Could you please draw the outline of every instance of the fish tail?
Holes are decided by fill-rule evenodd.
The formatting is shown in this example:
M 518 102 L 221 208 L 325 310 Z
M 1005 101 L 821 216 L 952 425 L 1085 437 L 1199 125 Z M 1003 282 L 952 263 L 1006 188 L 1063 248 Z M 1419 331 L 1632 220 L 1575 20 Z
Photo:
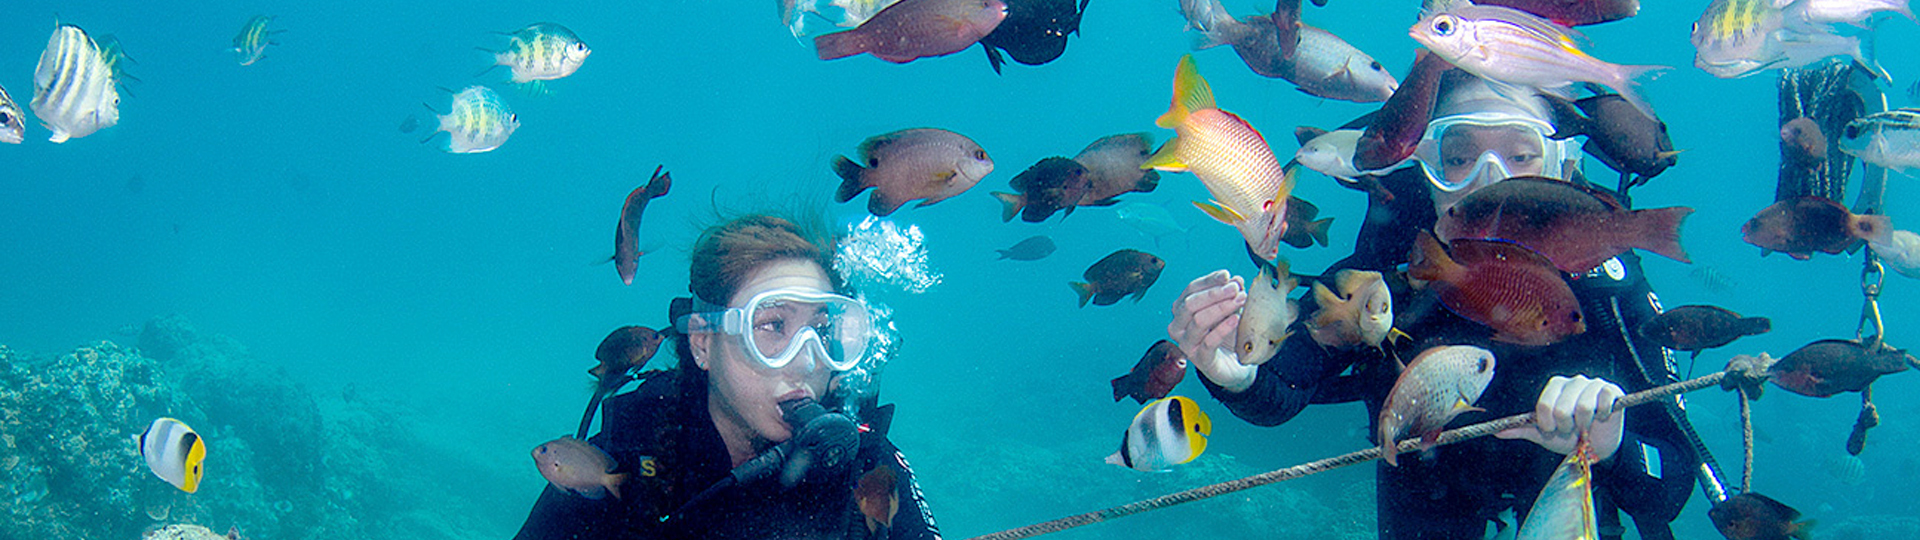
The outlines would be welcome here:
M 1079 307 L 1085 307 L 1089 300 L 1093 297 L 1095 293 L 1090 283 L 1076 282 L 1069 282 L 1069 286 L 1078 296 Z
M 1320 246 L 1325 247 L 1329 245 L 1328 233 L 1331 223 L 1335 219 L 1330 217 L 1308 223 L 1307 231 L 1311 236 Z
M 1025 207 L 1026 199 L 1023 195 L 1000 192 L 991 192 L 991 194 L 1003 204 L 1002 217 L 1003 222 L 1010 222 L 1013 217 L 1020 214 L 1021 210 Z
M 834 172 L 843 179 L 836 193 L 836 202 L 844 203 L 857 196 L 871 186 L 862 179 L 865 168 L 849 159 L 843 156 L 836 156 L 832 164 Z
M 1888 217 L 1884 215 L 1858 215 L 1851 225 L 1854 230 L 1854 235 L 1863 240 L 1882 245 L 1891 244 L 1893 228 Z
M 814 40 L 817 56 L 820 60 L 832 60 L 857 55 L 868 51 L 870 47 L 866 35 L 857 30 L 838 32 L 816 36 Z
M 1124 398 L 1129 396 L 1133 393 L 1129 388 L 1134 380 L 1135 375 L 1131 373 L 1110 380 L 1113 392 L 1113 398 L 1115 402 L 1119 402 Z
M 1634 212 L 1640 226 L 1637 236 L 1639 245 L 1635 246 L 1684 263 L 1692 263 L 1680 243 L 1680 228 L 1684 219 L 1695 210 L 1687 207 L 1670 207 L 1664 208 L 1641 210 Z
M 645 196 L 649 199 L 658 198 L 667 194 L 670 189 L 671 183 L 670 172 L 664 172 L 664 165 L 659 165 L 653 173 L 649 182 L 646 186 Z
M 1418 247 L 1416 255 L 1409 268 L 1409 277 L 1427 281 L 1448 281 L 1448 278 L 1456 276 L 1464 269 L 1449 257 L 1445 250 L 1431 233 L 1422 233 L 1416 243 Z
M 617 500 L 622 498 L 620 490 L 620 486 L 628 477 L 630 473 L 619 473 L 617 474 L 607 474 L 604 480 L 604 486 L 611 495 Z
M 1004 260 L 1010 257 L 1011 253 L 1011 250 L 1004 250 L 996 249 L 995 251 L 999 256 L 997 260 Z
M 1245 23 L 1235 20 L 1229 16 L 1221 16 L 1215 21 L 1203 28 L 1195 27 L 1201 31 L 1195 36 L 1192 46 L 1193 50 L 1201 50 L 1226 45 L 1234 45 L 1244 42 L 1247 36 L 1252 33 L 1249 26 Z
M 1156 120 L 1156 125 L 1165 128 L 1173 128 L 1184 124 L 1188 115 L 1194 111 L 1215 108 L 1215 102 L 1208 83 L 1200 76 L 1191 55 L 1184 55 L 1177 66 L 1173 89 L 1173 97 L 1169 111 Z
M 1649 81 L 1659 77 L 1672 69 L 1665 66 L 1621 66 L 1618 72 L 1618 80 L 1611 86 L 1626 100 L 1637 109 L 1650 118 L 1657 118 L 1653 108 L 1638 92 L 1638 84 L 1643 81 Z

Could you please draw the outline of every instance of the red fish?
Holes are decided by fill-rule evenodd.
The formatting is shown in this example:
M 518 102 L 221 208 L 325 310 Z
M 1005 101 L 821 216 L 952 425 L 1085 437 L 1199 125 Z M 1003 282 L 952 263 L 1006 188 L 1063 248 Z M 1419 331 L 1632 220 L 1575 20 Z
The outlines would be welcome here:
M 1464 239 L 1454 241 L 1451 256 L 1431 234 L 1422 234 L 1418 240 L 1418 249 L 1410 265 L 1409 275 L 1416 279 L 1431 281 L 1445 307 L 1461 316 L 1494 329 L 1493 340 L 1523 345 L 1545 346 L 1585 331 L 1578 301 L 1562 276 L 1546 258 L 1520 245 L 1507 242 Z
M 897 477 L 892 468 L 884 464 L 880 464 L 860 477 L 854 489 L 854 497 L 870 534 L 877 539 L 889 536 L 883 532 L 889 528 L 899 509 L 899 491 L 897 487 Z
M 639 247 L 639 229 L 644 211 L 650 200 L 664 196 L 668 193 L 671 183 L 670 173 L 663 172 L 664 165 L 657 167 L 647 184 L 632 191 L 626 198 L 616 232 L 615 252 L 612 258 L 618 273 L 624 284 L 631 285 L 637 271 L 637 259 L 644 254 Z
M 1436 101 L 1442 75 L 1454 67 L 1443 58 L 1423 49 L 1417 52 L 1417 58 L 1406 79 L 1392 94 L 1373 117 L 1356 146 L 1354 164 L 1360 171 L 1383 169 L 1396 165 L 1411 156 L 1424 136 L 1431 113 Z
M 1113 398 L 1117 402 L 1126 397 L 1131 397 L 1141 404 L 1165 397 L 1183 380 L 1188 362 L 1182 351 L 1169 340 L 1160 340 L 1152 345 L 1128 374 L 1112 379 Z
M 1640 5 L 1640 0 L 1476 0 L 1474 4 L 1500 6 L 1522 10 L 1547 19 L 1564 26 L 1582 26 L 1614 21 L 1637 15 Z
M 1849 340 L 1827 339 L 1808 344 L 1776 362 L 1769 369 L 1774 384 L 1795 393 L 1811 397 L 1829 397 L 1839 393 L 1861 391 L 1882 375 L 1904 371 L 1913 360 L 1904 350 L 1885 348 L 1877 351 L 1869 350 L 1858 342 Z
M 817 56 L 824 61 L 867 53 L 892 63 L 906 63 L 921 58 L 943 56 L 968 48 L 993 31 L 1007 16 L 1007 5 L 1001 0 L 903 0 L 887 7 L 853 30 L 822 35 L 815 38 Z
M 1785 253 L 1794 259 L 1807 260 L 1814 251 L 1836 254 L 1856 249 L 1861 240 L 1872 240 L 1885 243 L 1894 230 L 1888 217 L 1883 215 L 1855 215 L 1833 200 L 1815 196 L 1803 196 L 1778 202 L 1764 209 L 1743 225 L 1743 239 L 1749 243 L 1763 249 L 1763 256 L 1775 251 Z
M 1682 262 L 1691 262 L 1679 242 L 1679 225 L 1693 210 L 1684 206 L 1629 211 L 1606 193 L 1565 182 L 1536 176 L 1504 180 L 1476 191 L 1447 210 L 1434 227 L 1441 240 L 1452 242 L 1458 239 L 1497 239 L 1515 242 L 1548 258 L 1559 271 L 1580 274 L 1631 248 L 1645 249 Z

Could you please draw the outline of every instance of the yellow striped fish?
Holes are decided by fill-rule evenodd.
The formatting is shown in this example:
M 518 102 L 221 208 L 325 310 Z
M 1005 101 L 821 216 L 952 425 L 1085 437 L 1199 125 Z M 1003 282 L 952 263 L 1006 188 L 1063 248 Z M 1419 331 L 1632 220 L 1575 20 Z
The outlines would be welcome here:
M 1861 38 L 1856 35 L 1839 35 L 1823 25 L 1807 23 L 1804 19 L 1810 16 L 1805 11 L 1809 3 L 1804 0 L 1791 5 L 1773 0 L 1713 0 L 1693 26 L 1691 40 L 1696 49 L 1696 67 L 1721 78 L 1736 78 L 1748 76 L 1765 70 L 1801 67 L 1832 56 L 1847 56 L 1883 75 L 1885 71 L 1863 54 Z M 1864 9 L 1865 3 L 1855 3 L 1856 9 Z
M 271 40 L 271 35 L 283 32 L 283 30 L 269 30 L 268 26 L 275 17 L 268 15 L 258 15 L 251 18 L 245 25 L 239 34 L 234 37 L 232 50 L 238 55 L 238 61 L 240 65 L 245 66 L 251 65 L 263 58 L 267 45 L 277 45 L 278 43 Z
M 1578 81 L 1608 86 L 1651 118 L 1657 115 L 1635 90 L 1635 79 L 1667 68 L 1659 66 L 1626 66 L 1605 62 L 1589 55 L 1579 47 L 1583 37 L 1577 32 L 1526 12 L 1501 6 L 1478 6 L 1468 3 L 1426 15 L 1408 31 L 1411 37 L 1457 67 L 1493 82 L 1543 91 L 1560 91 Z
M 62 24 L 57 27 L 39 60 L 34 77 L 34 96 L 29 105 L 37 117 L 53 132 L 49 139 L 53 143 L 62 143 L 74 137 L 82 137 L 116 124 L 119 118 L 118 105 L 119 99 L 112 67 L 107 64 L 97 44 L 80 27 Z
M 1591 467 L 1595 457 L 1589 444 L 1583 438 L 1550 477 L 1535 501 L 1514 540 L 1593 540 L 1598 538 L 1593 501 Z
M 592 52 L 590 47 L 579 39 L 572 31 L 561 25 L 550 23 L 537 23 L 511 33 L 502 33 L 510 38 L 508 49 L 501 51 L 487 51 L 495 54 L 496 66 L 508 66 L 512 72 L 511 82 L 518 83 L 560 79 L 572 75 Z
M 1217 108 L 1209 86 L 1197 71 L 1191 56 L 1180 59 L 1174 82 L 1174 94 L 1170 110 L 1156 121 L 1158 126 L 1176 129 L 1177 136 L 1163 145 L 1140 168 L 1174 172 L 1192 172 L 1215 199 L 1210 203 L 1193 203 L 1210 216 L 1239 230 L 1254 253 L 1270 263 L 1278 257 L 1278 247 L 1285 232 L 1287 203 L 1297 175 L 1296 170 L 1283 170 L 1264 138 L 1255 128 L 1234 114 Z
M 20 144 L 24 137 L 24 119 L 20 108 L 3 87 L 0 87 L 0 143 Z
M 448 151 L 452 153 L 478 153 L 490 151 L 501 146 L 518 126 L 517 117 L 507 106 L 497 93 L 483 86 L 471 86 L 453 96 L 450 114 L 438 115 L 439 127 L 435 133 L 428 136 L 428 140 L 442 130 L 450 135 Z

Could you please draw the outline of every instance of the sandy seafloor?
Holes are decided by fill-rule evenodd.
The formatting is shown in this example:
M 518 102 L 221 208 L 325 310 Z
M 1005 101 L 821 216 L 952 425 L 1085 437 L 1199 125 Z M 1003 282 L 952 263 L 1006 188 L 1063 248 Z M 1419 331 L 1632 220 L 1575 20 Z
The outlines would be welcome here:
M 1206 194 L 1190 175 L 1169 175 L 1158 191 L 1123 199 L 1165 206 L 1190 232 L 1156 241 L 1096 207 L 1040 224 L 1000 223 L 992 191 L 1037 159 L 1073 153 L 1100 135 L 1138 131 L 1171 137 L 1151 123 L 1166 108 L 1172 66 L 1190 47 L 1174 2 L 1094 1 L 1063 59 L 994 76 L 977 50 L 897 66 L 866 57 L 821 63 L 777 23 L 772 2 L 149 3 L 12 0 L 0 10 L 0 83 L 25 107 L 35 62 L 55 19 L 119 38 L 137 62 L 118 126 L 57 146 L 35 125 L 22 145 L 0 147 L 0 340 L 13 352 L 0 405 L 42 399 L 39 407 L 5 411 L 5 505 L 22 527 L 0 527 L 0 538 L 35 538 L 46 530 L 139 531 L 154 500 L 218 532 L 236 523 L 262 537 L 507 538 L 545 483 L 527 461 L 529 447 L 574 429 L 595 344 L 617 325 L 663 325 L 667 299 L 684 293 L 687 244 L 718 210 L 745 211 L 815 200 L 843 224 L 864 215 L 860 204 L 832 205 L 829 161 L 871 135 L 911 126 L 947 127 L 980 141 L 999 168 L 964 197 L 891 217 L 921 229 L 942 283 L 923 295 L 871 291 L 895 310 L 906 348 L 881 376 L 882 398 L 900 405 L 892 437 L 911 459 L 946 536 L 969 537 L 1363 448 L 1360 406 L 1318 406 L 1282 427 L 1259 428 L 1233 418 L 1190 375 L 1176 392 L 1198 398 L 1216 420 L 1211 448 L 1196 462 L 1170 474 L 1142 474 L 1101 464 L 1137 406 L 1111 402 L 1107 384 L 1164 333 L 1169 305 L 1186 280 L 1220 267 L 1248 273 L 1239 237 L 1186 204 Z M 1645 266 L 1667 306 L 1706 302 L 1773 319 L 1775 331 L 1699 357 L 1696 374 L 1715 370 L 1733 353 L 1786 353 L 1815 338 L 1851 337 L 1860 301 L 1858 257 L 1767 258 L 1739 240 L 1739 224 L 1771 201 L 1777 159 L 1774 75 L 1720 81 L 1694 68 L 1687 32 L 1705 1 L 1649 1 L 1638 18 L 1587 29 L 1600 59 L 1678 67 L 1645 87 L 1684 153 L 1678 166 L 1634 193 L 1638 206 L 1694 206 L 1682 236 L 1695 265 L 1649 256 Z M 1819 401 L 1776 391 L 1757 403 L 1757 487 L 1821 520 L 1820 538 L 1886 538 L 1920 534 L 1911 486 L 1920 478 L 1920 407 L 1913 375 L 1892 375 L 1876 386 L 1882 419 L 1855 477 L 1834 466 L 1859 403 L 1851 396 Z M 1371 537 L 1371 470 L 1358 467 L 1064 533 L 1061 538 Z M 140 469 L 124 436 L 145 426 L 152 404 L 113 408 L 97 374 L 161 374 L 131 394 L 168 399 L 209 435 L 209 487 L 184 502 Z M 1220 48 L 1195 55 L 1222 105 L 1264 130 L 1277 152 L 1293 152 L 1292 126 L 1336 126 L 1372 106 L 1320 100 L 1253 73 Z M 395 127 L 448 102 L 442 87 L 499 86 L 523 124 L 502 149 L 479 155 L 447 155 Z M 595 49 L 585 67 L 541 97 L 503 87 L 504 71 L 476 77 L 505 32 L 540 20 L 568 25 Z M 1306 21 L 1344 36 L 1402 76 L 1411 62 L 1414 1 L 1337 0 L 1306 10 Z M 1064 284 L 1117 248 L 1147 249 L 1168 261 L 1164 275 L 1141 302 L 1079 309 Z M 623 196 L 663 162 L 676 178 L 672 193 L 649 208 L 640 278 L 624 287 L 602 260 Z M 1310 174 L 1297 191 L 1335 218 L 1331 247 L 1285 251 L 1297 270 L 1313 272 L 1351 251 L 1365 197 Z M 1689 396 L 1694 421 L 1727 471 L 1738 471 L 1737 412 L 1731 395 L 1711 390 Z M 1878 31 L 1878 57 L 1893 74 L 1891 104 L 1905 107 L 1920 43 L 1913 21 L 1889 20 Z M 1909 346 L 1920 319 L 1913 280 L 1890 274 L 1882 301 L 1890 341 Z M 225 47 L 253 14 L 272 14 L 286 31 L 261 63 L 241 68 Z M 1060 251 L 1036 263 L 993 261 L 993 251 L 1036 233 L 1053 236 Z M 141 325 L 167 314 L 161 339 L 198 329 L 171 360 L 150 360 Z M 1675 526 L 1684 538 L 1716 538 L 1698 493 Z M 1896 226 L 1913 213 L 1914 178 L 1895 175 L 1887 197 Z M 1689 274 L 1705 266 L 1736 284 L 1717 293 Z M 1262 2 L 1228 1 L 1234 14 L 1269 9 Z M 81 414 L 46 403 L 86 404 Z

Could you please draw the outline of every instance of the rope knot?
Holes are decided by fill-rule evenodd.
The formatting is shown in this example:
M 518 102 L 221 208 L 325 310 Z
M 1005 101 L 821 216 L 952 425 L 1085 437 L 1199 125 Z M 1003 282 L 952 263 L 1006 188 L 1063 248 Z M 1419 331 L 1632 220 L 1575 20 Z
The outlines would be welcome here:
M 1738 355 L 1731 359 L 1724 371 L 1725 375 L 1720 382 L 1721 389 L 1728 391 L 1743 391 L 1751 399 L 1758 399 L 1764 389 L 1764 384 L 1770 377 L 1768 370 L 1777 360 L 1764 352 L 1756 356 Z

